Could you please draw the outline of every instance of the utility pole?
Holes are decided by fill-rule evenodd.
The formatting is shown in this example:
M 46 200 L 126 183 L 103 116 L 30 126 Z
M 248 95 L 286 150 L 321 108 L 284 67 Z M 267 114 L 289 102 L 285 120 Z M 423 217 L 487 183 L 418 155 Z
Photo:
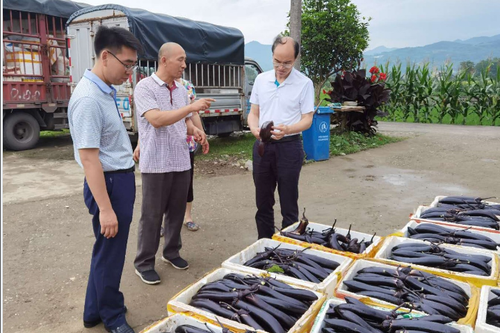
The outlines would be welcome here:
M 302 0 L 291 0 L 290 15 L 290 36 L 301 45 L 301 28 Z M 295 63 L 295 68 L 300 71 L 300 53 Z

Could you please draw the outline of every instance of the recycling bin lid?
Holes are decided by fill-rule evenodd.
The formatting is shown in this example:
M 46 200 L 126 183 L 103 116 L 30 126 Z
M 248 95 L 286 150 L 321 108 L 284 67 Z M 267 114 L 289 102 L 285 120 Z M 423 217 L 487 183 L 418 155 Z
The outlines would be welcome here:
M 334 113 L 334 110 L 331 108 L 327 106 L 321 106 L 323 107 L 318 107 L 317 111 L 315 112 L 318 114 L 330 114 Z

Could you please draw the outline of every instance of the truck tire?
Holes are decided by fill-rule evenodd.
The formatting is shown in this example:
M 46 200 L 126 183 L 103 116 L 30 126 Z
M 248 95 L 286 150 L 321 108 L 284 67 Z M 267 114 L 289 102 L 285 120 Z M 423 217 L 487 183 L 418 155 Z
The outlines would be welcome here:
M 4 121 L 3 130 L 3 139 L 5 148 L 18 151 L 21 150 L 25 150 L 33 148 L 39 142 L 40 126 L 38 122 L 31 114 L 23 112 L 15 112 L 5 117 Z

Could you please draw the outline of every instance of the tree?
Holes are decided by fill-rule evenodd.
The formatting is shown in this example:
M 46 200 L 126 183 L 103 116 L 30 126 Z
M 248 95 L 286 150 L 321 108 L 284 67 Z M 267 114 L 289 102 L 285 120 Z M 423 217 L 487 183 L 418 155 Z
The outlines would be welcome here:
M 290 15 L 289 13 L 290 21 L 289 25 L 290 29 L 290 36 L 296 41 L 300 44 L 301 42 L 301 16 L 302 12 L 301 10 L 302 4 L 302 0 L 291 0 Z M 300 58 L 300 53 L 294 65 L 297 70 L 300 70 L 301 61 Z
M 459 72 L 463 73 L 465 72 L 466 74 L 471 76 L 474 75 L 475 70 L 474 66 L 475 66 L 473 62 L 471 61 L 462 61 L 464 62 L 460 62 Z
M 303 0 L 302 13 L 302 48 L 301 69 L 310 77 L 314 84 L 316 104 L 318 104 L 322 87 L 331 76 L 342 70 L 352 71 L 358 68 L 369 39 L 368 24 L 369 19 L 361 18 L 357 7 L 348 0 Z
M 483 60 L 477 63 L 475 67 L 475 71 L 476 75 L 480 76 L 483 71 L 488 71 L 491 78 L 495 77 L 497 73 L 497 68 L 499 68 L 500 66 L 500 58 L 495 58 L 491 59 L 492 58 L 484 60 Z

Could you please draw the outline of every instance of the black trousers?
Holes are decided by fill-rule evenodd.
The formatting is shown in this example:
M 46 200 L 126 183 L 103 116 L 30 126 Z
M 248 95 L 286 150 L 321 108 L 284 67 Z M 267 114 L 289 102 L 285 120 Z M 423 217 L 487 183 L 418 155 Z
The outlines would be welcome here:
M 163 221 L 164 229 L 164 236 L 163 257 L 170 260 L 179 257 L 179 253 L 182 247 L 181 232 L 186 206 L 186 201 L 188 190 L 190 170 L 180 172 L 156 173 L 142 173 L 142 204 L 138 230 L 137 254 L 134 263 L 135 268 L 140 272 L 144 272 L 155 268 L 155 257 L 159 247 L 160 241 L 160 231 Z
M 256 190 L 256 198 L 257 212 L 255 217 L 258 231 L 258 238 L 271 238 L 275 232 L 274 211 L 275 198 L 274 194 L 277 186 L 278 190 L 281 209 L 282 221 L 282 229 L 298 221 L 298 183 L 304 157 L 303 145 L 301 140 L 296 140 L 287 142 L 273 142 L 265 144 L 265 149 L 262 157 L 259 156 L 258 151 L 259 141 L 256 141 L 253 148 L 253 177 Z
M 190 152 L 190 160 L 191 164 L 190 177 L 190 183 L 188 191 L 187 202 L 188 203 L 189 203 L 193 202 L 194 198 L 193 186 L 194 174 L 194 152 Z

